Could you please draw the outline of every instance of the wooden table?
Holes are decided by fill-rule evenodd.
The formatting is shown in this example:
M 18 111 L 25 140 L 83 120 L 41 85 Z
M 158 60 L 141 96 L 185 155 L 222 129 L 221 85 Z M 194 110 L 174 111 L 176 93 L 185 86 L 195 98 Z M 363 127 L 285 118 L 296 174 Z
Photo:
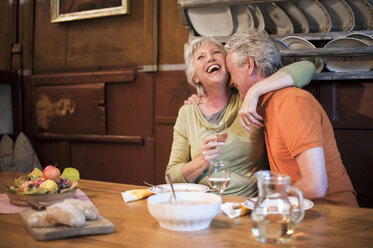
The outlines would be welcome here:
M 53 241 L 37 241 L 32 238 L 19 219 L 18 215 L 0 215 L 0 247 L 46 247 L 50 248 L 61 247 L 143 247 L 215 247 L 310 247 L 336 247 L 343 248 L 360 247 L 373 247 L 373 209 L 361 208 L 353 208 L 323 205 L 316 205 L 311 209 L 306 211 L 305 218 L 296 227 L 295 233 L 290 241 L 284 244 L 276 245 L 261 244 L 255 240 L 251 233 L 251 218 L 247 216 L 231 219 L 225 216 L 219 216 L 215 218 L 208 229 L 192 232 L 181 232 L 169 231 L 161 228 L 156 220 L 151 217 L 147 209 L 147 204 L 146 200 L 124 203 L 120 193 L 126 190 L 145 187 L 141 186 L 86 180 L 80 180 L 80 189 L 84 191 L 99 210 L 102 215 L 116 225 L 114 233 L 101 235 L 85 236 Z M 0 173 L 0 184 L 6 179 L 11 181 L 14 174 L 10 173 Z M 225 201 L 237 200 L 242 201 L 242 197 L 224 197 Z

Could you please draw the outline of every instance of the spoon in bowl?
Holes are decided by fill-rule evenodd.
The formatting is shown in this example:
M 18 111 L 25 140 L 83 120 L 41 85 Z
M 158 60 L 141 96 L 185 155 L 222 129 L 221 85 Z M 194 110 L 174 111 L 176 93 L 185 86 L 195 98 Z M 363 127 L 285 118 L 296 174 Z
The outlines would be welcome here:
M 172 194 L 169 201 L 173 204 L 176 204 L 177 202 L 175 191 L 173 185 L 171 178 L 169 174 L 166 174 L 166 180 L 167 182 L 170 186 L 172 193 Z

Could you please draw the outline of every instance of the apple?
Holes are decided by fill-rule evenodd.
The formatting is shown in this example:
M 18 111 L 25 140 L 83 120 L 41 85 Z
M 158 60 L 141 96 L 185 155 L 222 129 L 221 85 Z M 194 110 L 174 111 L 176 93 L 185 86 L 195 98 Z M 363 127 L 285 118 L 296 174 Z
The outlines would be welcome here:
M 20 192 L 22 192 L 31 191 L 37 188 L 36 184 L 35 183 L 31 181 L 28 181 L 26 182 L 21 185 L 20 184 L 19 191 Z
M 47 180 L 46 178 L 38 178 L 33 182 L 39 187 L 40 184 Z
M 48 166 L 44 168 L 43 173 L 43 177 L 46 179 L 58 179 L 60 176 L 60 170 L 56 167 L 52 165 L 48 165 Z

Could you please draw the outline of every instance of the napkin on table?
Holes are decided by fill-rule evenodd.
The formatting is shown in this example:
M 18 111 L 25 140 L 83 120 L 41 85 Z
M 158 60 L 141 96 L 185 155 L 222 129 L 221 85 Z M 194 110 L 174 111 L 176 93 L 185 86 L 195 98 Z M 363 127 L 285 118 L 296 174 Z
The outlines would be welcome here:
M 138 200 L 146 198 L 154 194 L 153 192 L 152 192 L 148 189 L 133 189 L 135 190 L 130 190 L 123 192 L 121 192 L 123 198 L 125 202 L 129 202 Z
M 226 202 L 221 205 L 221 211 L 223 211 L 228 217 L 232 219 L 237 217 L 246 215 L 250 213 L 251 211 L 251 209 L 247 208 L 241 203 Z

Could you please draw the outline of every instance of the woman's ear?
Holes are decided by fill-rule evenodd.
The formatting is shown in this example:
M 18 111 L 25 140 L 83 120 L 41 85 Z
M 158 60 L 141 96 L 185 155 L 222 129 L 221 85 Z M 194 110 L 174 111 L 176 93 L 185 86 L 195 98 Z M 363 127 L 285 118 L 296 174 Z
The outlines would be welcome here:
M 255 62 L 253 58 L 252 57 L 248 57 L 247 59 L 247 63 L 246 65 L 248 68 L 247 67 L 249 75 L 252 75 L 253 71 L 254 73 L 255 67 Z
M 200 83 L 200 82 L 199 78 L 195 75 L 194 74 L 193 78 L 192 78 L 195 83 Z

